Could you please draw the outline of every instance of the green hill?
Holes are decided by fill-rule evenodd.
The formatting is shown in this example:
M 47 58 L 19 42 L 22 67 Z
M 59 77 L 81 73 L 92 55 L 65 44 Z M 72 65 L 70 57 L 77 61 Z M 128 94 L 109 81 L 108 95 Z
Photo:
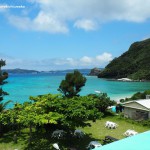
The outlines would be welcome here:
M 150 39 L 148 39 L 140 42 L 136 42 L 131 45 L 128 51 L 124 53 L 119 57 L 112 60 L 98 76 L 100 78 L 115 78 L 115 79 L 128 77 L 129 78 L 136 80 L 150 80 Z

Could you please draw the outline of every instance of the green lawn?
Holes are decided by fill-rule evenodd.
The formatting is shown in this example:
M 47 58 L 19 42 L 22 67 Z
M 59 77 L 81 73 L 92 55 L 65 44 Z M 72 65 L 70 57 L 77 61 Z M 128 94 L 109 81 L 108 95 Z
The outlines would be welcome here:
M 99 139 L 104 139 L 104 137 L 108 135 L 116 138 L 119 139 L 126 138 L 123 135 L 124 132 L 129 129 L 132 129 L 140 133 L 145 131 L 150 130 L 150 128 L 142 126 L 137 124 L 133 124 L 126 121 L 118 118 L 118 117 L 114 116 L 116 117 L 107 117 L 97 121 L 95 123 L 91 122 L 92 127 L 86 127 L 83 129 L 85 133 L 90 133 L 92 137 Z M 105 128 L 105 122 L 107 121 L 111 121 L 117 123 L 119 126 L 115 129 L 109 129 Z
M 61 148 L 61 150 L 63 150 L 62 145 L 64 145 L 64 147 L 70 147 L 70 145 L 79 149 L 80 150 L 85 150 L 85 148 L 91 140 L 97 140 L 101 142 L 102 144 L 102 139 L 104 139 L 104 137 L 108 135 L 116 138 L 119 139 L 125 138 L 123 135 L 124 132 L 129 129 L 132 129 L 140 133 L 146 131 L 150 129 L 150 128 L 142 126 L 137 124 L 133 124 L 124 120 L 120 119 L 116 116 L 109 116 L 111 117 L 106 117 L 96 121 L 97 122 L 89 122 L 91 123 L 91 127 L 80 128 L 86 133 L 86 135 L 83 139 L 71 138 L 59 140 L 55 139 L 51 139 L 51 133 L 45 133 L 44 131 L 39 133 L 33 133 L 33 141 L 31 145 L 29 147 L 28 144 L 28 135 L 29 131 L 27 130 L 22 130 L 22 132 L 20 136 L 18 136 L 18 143 L 16 144 L 13 143 L 13 134 L 15 134 L 11 132 L 7 134 L 5 134 L 3 138 L 0 138 L 0 150 L 12 150 L 16 149 L 21 150 L 46 150 L 50 149 L 52 150 L 54 149 L 50 146 L 54 143 L 57 142 Z M 111 121 L 116 123 L 119 125 L 117 129 L 109 129 L 105 128 L 105 122 L 107 121 Z

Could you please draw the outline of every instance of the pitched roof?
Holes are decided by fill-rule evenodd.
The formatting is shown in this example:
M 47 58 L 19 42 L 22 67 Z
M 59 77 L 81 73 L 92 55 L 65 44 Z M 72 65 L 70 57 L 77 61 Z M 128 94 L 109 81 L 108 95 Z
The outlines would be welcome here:
M 143 106 L 148 109 L 150 109 L 150 99 L 139 99 L 141 100 L 136 100 L 123 103 L 124 107 L 126 104 L 134 103 L 134 102 L 139 104 Z
M 150 99 L 145 99 L 143 100 L 137 100 L 136 102 L 140 104 L 149 109 L 150 109 Z

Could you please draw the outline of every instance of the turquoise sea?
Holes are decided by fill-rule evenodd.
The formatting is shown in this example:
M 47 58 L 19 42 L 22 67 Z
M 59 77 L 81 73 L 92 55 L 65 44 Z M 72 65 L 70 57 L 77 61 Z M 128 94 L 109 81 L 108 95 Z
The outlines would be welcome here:
M 54 74 L 11 74 L 7 80 L 9 82 L 3 86 L 3 89 L 9 93 L 11 95 L 5 97 L 4 101 L 11 100 L 14 102 L 19 102 L 21 103 L 25 101 L 29 100 L 29 96 L 35 96 L 50 93 L 54 94 L 58 94 L 59 93 L 57 90 L 61 82 L 65 77 L 64 73 L 63 75 L 59 74 L 60 75 Z M 127 82 L 109 81 L 104 79 L 100 79 L 96 77 L 90 76 L 86 76 L 87 80 L 86 84 L 82 89 L 80 95 L 86 95 L 91 93 L 95 93 L 96 90 L 107 93 L 110 98 L 115 100 L 119 100 L 119 98 L 128 97 L 135 93 L 139 91 L 143 91 L 149 89 L 150 89 L 150 82 Z M 12 107 L 14 103 L 10 103 L 8 107 Z

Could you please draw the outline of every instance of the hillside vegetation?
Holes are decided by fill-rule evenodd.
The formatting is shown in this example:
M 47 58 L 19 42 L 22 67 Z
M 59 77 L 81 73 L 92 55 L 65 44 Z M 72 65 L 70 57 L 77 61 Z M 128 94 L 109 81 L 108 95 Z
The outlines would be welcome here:
M 127 77 L 136 80 L 150 80 L 150 39 L 148 39 L 140 42 L 136 42 L 131 45 L 128 51 L 124 53 L 119 57 L 112 60 L 106 67 L 98 76 L 100 78 L 115 78 L 115 79 L 119 78 L 123 78 Z
M 147 90 L 143 92 L 138 92 L 134 94 L 129 98 L 121 99 L 120 102 L 124 102 L 131 101 L 135 100 L 146 99 L 146 96 L 149 95 L 150 95 L 150 90 Z

